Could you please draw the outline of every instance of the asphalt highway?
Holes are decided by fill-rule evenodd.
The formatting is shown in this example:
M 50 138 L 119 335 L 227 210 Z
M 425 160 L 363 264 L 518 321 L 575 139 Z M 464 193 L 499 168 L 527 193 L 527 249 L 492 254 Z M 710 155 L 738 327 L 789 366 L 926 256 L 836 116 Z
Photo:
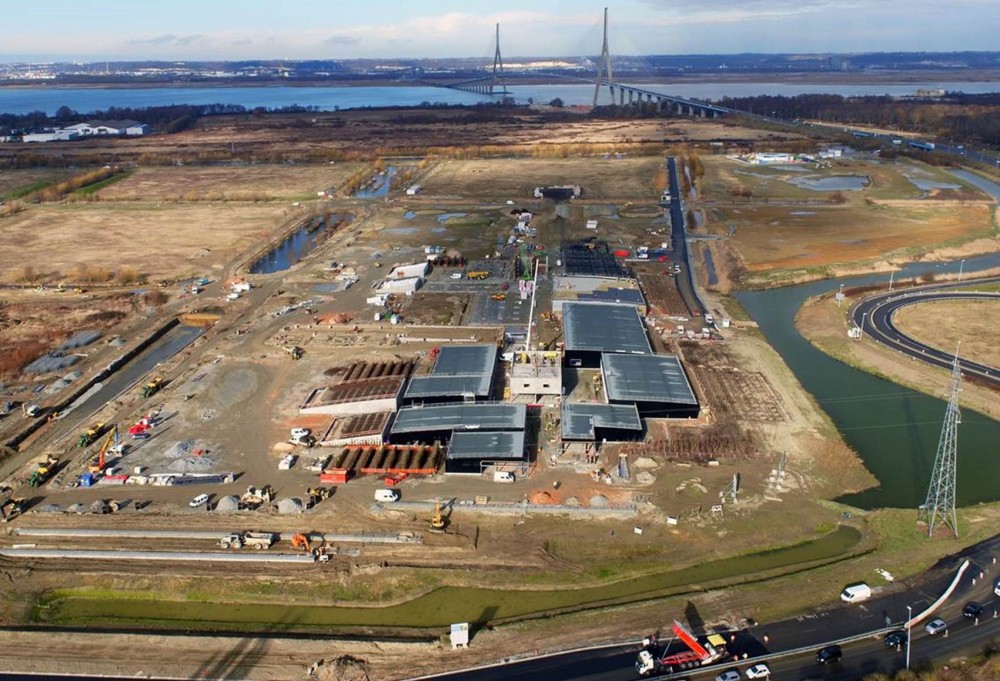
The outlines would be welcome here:
M 677 286 L 686 305 L 692 316 L 703 316 L 707 310 L 695 292 L 686 236 L 685 220 L 675 157 L 669 157 L 668 161 L 669 193 L 671 199 L 669 208 L 672 228 L 672 244 L 675 261 L 681 266 L 682 270 L 676 277 Z
M 882 638 L 888 627 L 899 628 L 908 616 L 907 605 L 915 618 L 935 601 L 953 581 L 961 563 L 968 558 L 971 563 L 949 599 L 935 613 L 912 628 L 911 665 L 918 668 L 961 654 L 976 654 L 1000 640 L 1000 618 L 994 618 L 1000 603 L 993 590 L 1000 573 L 1000 542 L 1000 535 L 941 561 L 917 578 L 875 589 L 873 598 L 863 603 L 847 605 L 836 600 L 843 585 L 831 583 L 831 608 L 776 622 L 755 624 L 738 632 L 726 632 L 739 636 L 738 646 L 753 652 L 749 659 L 649 679 L 712 679 L 726 669 L 738 669 L 742 675 L 759 655 L 798 652 L 766 662 L 774 679 L 856 679 L 873 672 L 891 672 L 905 667 L 905 651 L 886 647 Z M 533 680 L 560 681 L 634 681 L 640 678 L 633 666 L 641 645 L 634 643 L 589 650 L 576 651 L 429 677 L 444 681 Z M 863 640 L 843 645 L 844 659 L 825 666 L 816 663 L 815 652 L 829 643 L 869 633 Z M 986 608 L 982 619 L 977 623 L 962 617 L 961 610 L 969 600 L 976 600 Z M 941 617 L 949 624 L 948 635 L 929 636 L 922 627 L 931 617 Z M 667 623 L 676 615 L 664 613 Z
M 959 291 L 953 289 L 973 287 L 977 284 L 990 284 L 1000 282 L 1000 276 L 963 282 L 928 286 L 910 290 L 882 293 L 865 299 L 855 304 L 850 311 L 850 316 L 854 324 L 862 330 L 863 334 L 883 345 L 887 346 L 915 359 L 945 368 L 951 368 L 955 353 L 937 349 L 916 340 L 900 331 L 893 322 L 893 314 L 902 307 L 930 301 L 1000 299 L 1000 293 L 994 292 Z M 1000 369 L 959 357 L 959 362 L 963 375 L 972 375 L 995 388 L 1000 389 Z

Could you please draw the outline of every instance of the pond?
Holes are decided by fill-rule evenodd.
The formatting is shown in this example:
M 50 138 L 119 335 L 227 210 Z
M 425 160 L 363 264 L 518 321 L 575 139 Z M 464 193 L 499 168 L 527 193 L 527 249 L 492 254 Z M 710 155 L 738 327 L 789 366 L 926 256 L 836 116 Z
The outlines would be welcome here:
M 839 175 L 827 177 L 811 176 L 788 178 L 787 182 L 798 187 L 814 191 L 860 191 L 869 185 L 869 177 L 861 175 Z

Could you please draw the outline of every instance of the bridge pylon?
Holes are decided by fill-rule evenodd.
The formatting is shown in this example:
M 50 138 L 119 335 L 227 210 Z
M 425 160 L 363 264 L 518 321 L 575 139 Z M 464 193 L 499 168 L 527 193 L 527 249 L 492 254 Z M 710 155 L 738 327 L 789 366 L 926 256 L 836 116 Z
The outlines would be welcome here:
M 500 46 L 500 24 L 496 23 L 496 46 L 492 74 L 492 78 L 489 85 L 489 94 L 494 95 L 495 86 L 499 85 L 501 89 L 501 94 L 506 95 L 508 92 L 504 78 L 503 69 L 503 63 Z
M 607 6 L 604 10 L 603 37 L 603 44 L 601 54 L 598 63 L 598 68 L 593 101 L 593 106 L 597 106 L 601 86 L 604 82 L 604 74 L 606 74 L 606 84 L 611 88 L 612 96 L 612 103 L 614 103 L 614 83 L 611 58 L 608 40 L 608 9 Z

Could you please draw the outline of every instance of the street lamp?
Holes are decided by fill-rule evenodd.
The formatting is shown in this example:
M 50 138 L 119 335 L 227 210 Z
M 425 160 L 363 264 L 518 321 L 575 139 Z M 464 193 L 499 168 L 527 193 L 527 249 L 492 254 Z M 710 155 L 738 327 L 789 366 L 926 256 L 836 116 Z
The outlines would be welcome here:
M 911 627 L 912 611 L 912 607 L 908 604 L 906 607 L 908 615 L 906 625 L 907 632 L 906 661 L 905 667 L 907 671 L 910 669 L 911 640 L 912 625 Z
M 963 258 L 960 262 L 959 276 L 958 277 L 959 281 L 962 281 L 964 267 L 964 263 L 965 261 Z
M 866 320 L 867 316 L 867 312 L 865 312 L 862 317 L 862 321 L 860 327 L 860 338 L 863 339 L 864 335 L 864 327 Z

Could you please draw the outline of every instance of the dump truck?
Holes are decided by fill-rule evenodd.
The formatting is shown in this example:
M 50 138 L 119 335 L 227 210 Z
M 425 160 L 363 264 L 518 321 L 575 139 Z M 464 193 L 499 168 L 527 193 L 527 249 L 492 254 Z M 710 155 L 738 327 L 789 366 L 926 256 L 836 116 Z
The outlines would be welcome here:
M 234 532 L 220 539 L 220 547 L 238 549 L 245 547 L 260 550 L 268 550 L 277 540 L 276 533 L 253 531 L 247 531 L 245 532 Z
M 675 620 L 672 629 L 675 638 L 684 644 L 687 649 L 678 651 L 676 647 L 671 645 L 673 639 L 664 646 L 661 652 L 657 653 L 660 646 L 659 636 L 655 634 L 643 640 L 644 648 L 639 654 L 635 664 L 636 671 L 643 676 L 655 674 L 669 674 L 710 664 L 722 658 L 726 651 L 724 638 L 716 634 L 698 640 L 687 627 Z
M 59 460 L 51 456 L 46 458 L 43 462 L 37 464 L 30 474 L 28 482 L 30 487 L 38 487 L 44 485 L 52 476 L 55 472 L 55 468 Z
M 77 442 L 77 447 L 81 448 L 88 446 L 97 440 L 104 431 L 105 427 L 105 423 L 100 422 L 96 423 L 81 434 Z
M 142 398 L 149 398 L 159 392 L 163 385 L 163 377 L 156 377 L 144 385 L 142 392 Z

